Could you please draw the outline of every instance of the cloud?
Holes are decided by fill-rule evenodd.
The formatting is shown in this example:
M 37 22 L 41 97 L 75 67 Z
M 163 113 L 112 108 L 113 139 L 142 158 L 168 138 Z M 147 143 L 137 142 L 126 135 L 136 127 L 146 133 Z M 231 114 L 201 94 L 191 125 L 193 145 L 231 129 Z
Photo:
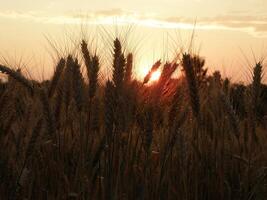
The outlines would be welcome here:
M 249 33 L 255 36 L 259 37 L 263 36 L 267 37 L 267 15 L 253 15 L 255 16 L 249 15 L 236 15 L 231 14 L 227 15 L 221 15 L 213 17 L 204 17 L 196 19 L 195 20 L 197 24 L 198 27 L 201 28 L 206 27 L 212 29 L 226 29 L 240 31 L 244 31 Z M 171 17 L 162 19 L 164 21 L 174 23 L 190 23 L 194 22 L 194 20 L 190 18 L 174 17 Z
M 0 18 L 5 18 L 10 19 L 32 21 L 40 23 L 67 24 L 78 24 L 82 23 L 95 24 L 114 24 L 122 25 L 131 23 L 132 24 L 137 24 L 143 26 L 172 29 L 171 28 L 189 29 L 212 30 L 229 30 L 246 32 L 256 37 L 267 37 L 267 15 L 262 14 L 248 15 L 242 12 L 239 13 L 235 12 L 229 13 L 225 15 L 220 15 L 212 17 L 202 17 L 197 19 L 177 16 L 172 16 L 163 18 L 151 13 L 145 14 L 127 10 L 117 9 L 111 9 L 107 10 L 102 10 L 83 12 L 69 12 L 62 14 L 52 14 L 41 12 L 20 12 L 12 11 L 0 12 Z M 196 26 L 194 25 L 196 21 Z
M 212 18 L 203 19 L 203 23 L 207 23 L 219 25 L 229 29 L 236 30 L 245 31 L 255 36 L 261 37 L 262 36 L 267 36 L 267 15 L 261 15 L 263 14 L 259 15 L 223 15 Z
M 101 10 L 96 11 L 82 12 L 71 12 L 67 13 L 67 15 L 75 18 L 93 17 L 106 17 L 117 16 L 130 15 L 131 13 L 132 12 L 121 10 L 123 9 L 116 8 L 118 9 Z

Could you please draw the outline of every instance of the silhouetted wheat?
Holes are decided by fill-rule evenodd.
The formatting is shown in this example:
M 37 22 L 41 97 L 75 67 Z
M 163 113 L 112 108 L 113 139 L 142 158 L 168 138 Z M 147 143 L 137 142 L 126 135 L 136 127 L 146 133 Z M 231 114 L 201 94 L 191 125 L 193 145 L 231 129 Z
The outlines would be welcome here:
M 93 56 L 92 58 L 91 65 L 91 73 L 89 75 L 89 96 L 91 100 L 95 95 L 97 88 L 98 82 L 99 64 L 99 60 L 97 56 Z
M 134 70 L 134 55 L 129 53 L 125 61 L 123 42 L 116 38 L 113 43 L 112 72 L 112 80 L 108 80 L 104 71 L 100 81 L 99 75 L 104 55 L 94 55 L 89 52 L 90 47 L 84 39 L 79 46 L 87 72 L 88 82 L 84 80 L 80 63 L 75 55 L 60 59 L 50 80 L 42 81 L 29 80 L 19 71 L 0 65 L 0 72 L 8 75 L 8 81 L 0 84 L 0 199 L 150 199 L 196 199 L 200 200 L 225 199 L 265 199 L 267 193 L 266 184 L 267 180 L 266 163 L 266 133 L 267 97 L 267 86 L 262 82 L 264 63 L 257 63 L 254 67 L 252 83 L 248 85 L 233 83 L 230 79 L 222 77 L 219 71 L 208 75 L 204 59 L 197 55 L 183 54 L 174 59 L 182 63 L 167 61 L 162 65 L 160 60 L 155 63 L 142 81 L 138 81 L 132 74 Z M 150 81 L 152 74 L 158 70 L 162 71 L 159 80 Z M 183 67 L 181 76 L 176 76 L 179 64 Z
M 61 58 L 57 65 L 52 79 L 49 90 L 48 94 L 49 98 L 51 98 L 55 92 L 57 86 L 60 79 L 60 78 L 65 66 L 65 60 L 62 58 Z
M 161 65 L 161 60 L 158 60 L 151 68 L 150 70 L 144 78 L 143 83 L 144 84 L 145 84 L 150 80 L 152 73 L 156 71 Z
M 198 118 L 200 110 L 199 93 L 195 75 L 193 62 L 191 56 L 188 54 L 184 54 L 183 57 L 183 66 L 186 76 L 186 78 L 189 90 L 189 94 L 191 103 L 192 110 L 195 117 Z
M 113 64 L 113 78 L 114 86 L 117 88 L 121 89 L 122 87 L 123 82 L 124 78 L 125 70 L 125 60 L 124 56 L 122 52 L 122 49 L 120 41 L 117 39 L 115 39 L 114 43 L 114 47 Z
M 7 74 L 16 80 L 24 86 L 29 89 L 30 92 L 33 92 L 33 84 L 27 79 L 19 72 L 13 70 L 5 66 L 1 65 L 0 66 L 0 72 Z
M 130 52 L 127 56 L 126 61 L 125 76 L 125 81 L 126 83 L 130 83 L 131 79 L 132 81 L 132 76 L 133 60 L 133 54 L 131 53 Z

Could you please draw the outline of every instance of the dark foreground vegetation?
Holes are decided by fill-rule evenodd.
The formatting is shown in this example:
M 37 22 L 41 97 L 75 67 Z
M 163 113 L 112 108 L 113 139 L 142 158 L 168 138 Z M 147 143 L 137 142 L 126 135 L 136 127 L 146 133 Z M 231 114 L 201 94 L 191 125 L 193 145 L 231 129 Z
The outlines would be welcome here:
M 201 57 L 184 53 L 175 61 L 166 63 L 156 62 L 142 82 L 132 79 L 133 54 L 124 55 L 120 42 L 117 38 L 114 42 L 112 70 L 112 79 L 101 84 L 99 76 L 99 57 L 89 52 L 86 41 L 81 42 L 81 56 L 84 62 L 78 62 L 77 58 L 71 55 L 59 60 L 51 80 L 40 82 L 28 79 L 19 71 L 0 64 L 0 72 L 8 75 L 8 82 L 0 84 L 0 199 L 134 199 L 145 199 L 220 200 L 228 199 L 261 200 L 267 199 L 267 134 L 266 129 L 267 99 L 267 86 L 262 84 L 263 62 L 255 64 L 250 83 L 246 85 L 233 83 L 228 79 L 222 79 L 219 71 L 208 76 L 205 62 Z M 160 67 L 162 72 L 158 81 L 150 83 L 150 75 Z M 177 79 L 171 78 L 175 70 L 182 70 L 182 76 Z M 87 77 L 82 76 L 81 66 L 85 66 Z

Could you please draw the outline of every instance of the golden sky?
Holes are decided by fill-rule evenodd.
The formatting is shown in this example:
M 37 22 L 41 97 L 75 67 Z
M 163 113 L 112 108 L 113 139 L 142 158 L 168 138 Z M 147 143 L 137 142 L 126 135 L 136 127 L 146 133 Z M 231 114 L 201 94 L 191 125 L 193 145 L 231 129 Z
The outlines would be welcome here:
M 35 72 L 31 75 L 41 78 L 51 73 L 52 66 L 50 54 L 52 50 L 45 38 L 54 39 L 59 44 L 74 43 L 79 37 L 84 36 L 94 40 L 95 47 L 100 43 L 95 40 L 104 40 L 98 51 L 103 52 L 108 44 L 111 50 L 111 43 L 105 39 L 114 36 L 128 38 L 127 48 L 136 52 L 137 60 L 136 64 L 138 68 L 146 67 L 160 58 L 171 59 L 178 46 L 187 49 L 193 29 L 195 30 L 194 43 L 194 48 L 200 55 L 205 57 L 211 72 L 219 68 L 225 76 L 230 76 L 234 80 L 248 80 L 247 58 L 253 64 L 254 60 L 252 50 L 258 59 L 267 55 L 267 0 L 261 0 L 143 0 L 45 0 L 0 0 L 0 55 L 12 65 L 19 64 L 21 57 L 30 72 L 33 67 Z M 103 58 L 104 65 L 108 65 L 107 58 Z M 130 28 L 130 37 L 127 33 Z

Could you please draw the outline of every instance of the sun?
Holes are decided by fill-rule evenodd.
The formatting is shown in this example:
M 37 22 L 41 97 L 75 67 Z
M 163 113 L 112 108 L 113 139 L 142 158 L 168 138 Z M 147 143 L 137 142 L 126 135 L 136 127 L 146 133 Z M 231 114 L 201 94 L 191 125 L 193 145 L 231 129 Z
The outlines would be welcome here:
M 160 77 L 161 73 L 158 69 L 157 71 L 153 72 L 151 75 L 150 81 L 154 81 L 152 82 L 157 81 L 158 81 Z
M 159 80 L 161 73 L 161 71 L 159 70 L 154 71 L 151 75 L 150 80 L 149 78 L 149 82 L 154 82 Z M 138 72 L 139 74 L 139 78 L 140 76 L 142 80 L 149 72 L 150 68 L 146 67 L 141 67 L 143 68 L 139 68 Z

